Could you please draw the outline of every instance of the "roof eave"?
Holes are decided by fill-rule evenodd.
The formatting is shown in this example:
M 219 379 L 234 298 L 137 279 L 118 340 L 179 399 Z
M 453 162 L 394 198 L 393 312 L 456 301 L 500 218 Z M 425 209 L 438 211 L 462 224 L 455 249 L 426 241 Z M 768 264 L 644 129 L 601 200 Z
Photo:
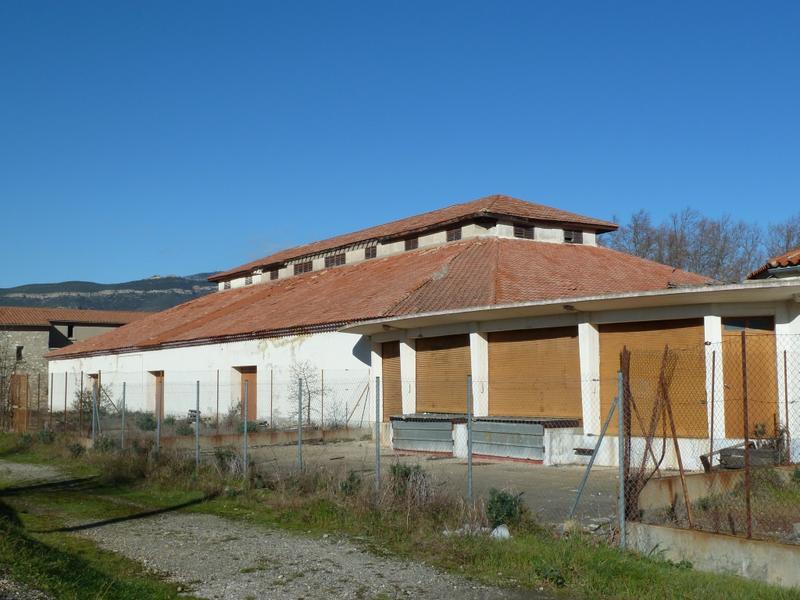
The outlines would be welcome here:
M 800 280 L 769 280 L 733 284 L 701 285 L 647 291 L 560 298 L 545 300 L 421 313 L 410 315 L 393 316 L 355 323 L 344 327 L 340 331 L 364 335 L 372 335 L 394 329 L 412 329 L 449 323 L 534 316 L 548 316 L 568 312 L 586 312 L 632 308 L 656 307 L 667 305 L 690 304 L 702 304 L 737 301 L 735 297 L 752 297 L 756 300 L 766 300 L 757 296 L 766 294 L 764 290 L 776 291 L 771 300 L 787 300 L 800 297 Z

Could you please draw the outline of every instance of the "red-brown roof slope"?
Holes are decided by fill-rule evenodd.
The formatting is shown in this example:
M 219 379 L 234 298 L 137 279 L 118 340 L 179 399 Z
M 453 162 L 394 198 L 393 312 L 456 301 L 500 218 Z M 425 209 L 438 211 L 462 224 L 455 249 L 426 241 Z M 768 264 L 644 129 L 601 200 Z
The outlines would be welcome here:
M 800 248 L 796 248 L 781 255 L 772 258 L 763 265 L 748 275 L 747 279 L 757 279 L 762 277 L 769 269 L 778 268 L 793 267 L 800 266 Z
M 75 323 L 105 325 L 123 325 L 153 314 L 149 312 L 125 311 L 111 311 L 58 308 L 46 308 L 15 306 L 0 306 L 0 326 L 23 326 L 46 327 L 53 323 Z
M 328 330 L 361 320 L 434 311 L 624 292 L 657 290 L 677 285 L 699 285 L 711 282 L 707 278 L 601 247 L 497 238 L 475 238 L 427 249 L 422 249 L 280 280 L 216 293 L 188 302 L 107 333 L 52 352 L 49 356 L 54 358 L 105 352 L 153 348 L 163 345 L 183 345 Z
M 254 269 L 296 258 L 366 241 L 422 231 L 439 226 L 473 217 L 499 215 L 505 215 L 538 221 L 571 224 L 580 224 L 601 232 L 617 230 L 617 224 L 502 195 L 493 195 L 476 200 L 451 206 L 316 242 L 290 248 L 209 277 L 209 281 L 220 281 L 235 275 L 247 273 Z

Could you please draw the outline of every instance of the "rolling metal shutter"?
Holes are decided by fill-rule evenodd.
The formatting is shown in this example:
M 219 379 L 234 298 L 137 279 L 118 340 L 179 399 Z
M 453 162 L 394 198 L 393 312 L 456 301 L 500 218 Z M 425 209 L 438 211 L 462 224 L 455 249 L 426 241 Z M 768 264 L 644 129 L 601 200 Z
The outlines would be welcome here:
M 383 421 L 388 422 L 390 417 L 402 415 L 402 402 L 400 360 L 400 351 L 399 342 L 386 342 L 382 344 L 382 378 Z
M 669 364 L 667 381 L 677 434 L 683 437 L 708 437 L 708 425 L 706 398 L 704 328 L 702 319 L 643 322 L 605 325 L 600 325 L 600 359 L 601 419 L 605 418 L 617 392 L 617 375 L 620 365 L 620 354 L 624 346 L 631 350 L 631 392 L 642 423 L 648 428 L 656 396 L 665 345 L 675 350 L 674 359 Z M 631 423 L 632 433 L 637 436 L 643 434 L 639 419 L 633 413 Z M 618 429 L 616 416 L 609 425 L 609 431 L 616 435 Z M 659 418 L 657 425 L 657 435 L 663 433 L 663 424 Z
M 470 350 L 468 334 L 416 339 L 416 374 L 417 412 L 446 413 L 466 413 L 466 401 L 467 378 L 471 373 Z
M 555 328 L 508 331 L 489 333 L 489 416 L 538 417 L 560 417 L 581 418 L 581 404 L 580 364 L 577 326 Z
M 778 404 L 776 350 L 776 342 L 774 332 L 774 319 L 770 317 L 757 317 L 753 318 L 731 318 L 723 319 L 723 345 L 724 413 L 725 435 L 730 438 L 742 438 L 744 433 L 743 409 L 744 405 L 742 350 L 741 334 L 744 330 L 746 337 L 745 341 L 748 387 L 748 414 L 749 434 L 753 437 L 765 436 L 773 438 L 776 434 L 777 408 Z M 720 418 L 715 416 L 715 421 L 719 429 Z M 717 356 L 718 368 L 721 360 Z

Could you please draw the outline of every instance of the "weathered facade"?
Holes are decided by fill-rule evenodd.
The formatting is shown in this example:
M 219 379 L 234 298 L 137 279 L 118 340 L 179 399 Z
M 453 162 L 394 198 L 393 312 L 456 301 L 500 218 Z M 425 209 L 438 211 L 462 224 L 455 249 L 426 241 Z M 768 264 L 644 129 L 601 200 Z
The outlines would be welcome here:
M 290 399 L 264 394 L 301 362 L 358 386 L 381 377 L 383 406 L 375 415 L 370 402 L 366 417 L 389 423 L 394 416 L 412 424 L 426 417 L 438 423 L 466 410 L 467 380 L 471 378 L 474 415 L 485 424 L 486 448 L 497 448 L 492 432 L 534 439 L 541 451 L 523 453 L 550 463 L 580 462 L 573 449 L 592 445 L 613 397 L 619 351 L 625 345 L 655 352 L 666 345 L 699 348 L 700 368 L 692 364 L 693 381 L 704 398 L 716 384 L 709 381 L 704 364 L 706 344 L 722 344 L 729 319 L 769 317 L 773 333 L 800 333 L 799 284 L 790 280 L 722 286 L 700 276 L 597 246 L 597 236 L 614 229 L 614 224 L 503 196 L 494 196 L 280 252 L 214 276 L 219 292 L 51 354 L 50 371 L 57 385 L 66 372 L 66 384 L 100 372 L 107 383 L 136 382 L 130 406 L 153 409 L 170 381 L 173 391 L 165 401 L 168 412 L 184 413 L 194 406 L 194 383 L 217 381 L 234 403 L 242 393 L 242 379 L 250 378 L 258 418 L 276 422 L 291 414 Z M 682 424 L 681 444 L 698 445 L 709 425 Z M 614 463 L 613 437 L 601 453 L 600 463 Z
M 46 356 L 49 352 L 101 334 L 145 316 L 149 313 L 18 307 L 0 307 L 0 363 L 2 370 L 0 377 L 3 381 L 0 390 L 0 403 L 7 409 L 9 405 L 41 408 L 48 406 L 50 383 L 48 375 L 48 362 Z

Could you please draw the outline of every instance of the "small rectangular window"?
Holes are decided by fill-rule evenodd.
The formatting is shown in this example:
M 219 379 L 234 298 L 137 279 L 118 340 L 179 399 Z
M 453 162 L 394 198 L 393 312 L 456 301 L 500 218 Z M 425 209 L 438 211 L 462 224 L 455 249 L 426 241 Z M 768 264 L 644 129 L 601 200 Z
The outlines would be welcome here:
M 68 325 L 67 328 L 67 336 L 70 340 L 71 339 L 74 337 L 74 325 Z
M 249 275 L 245 277 L 245 285 L 250 285 L 253 283 L 253 279 L 252 275 Z
M 583 231 L 568 230 L 564 230 L 564 243 L 570 243 L 581 244 L 583 241 Z
M 278 279 L 279 275 L 279 271 L 276 269 L 270 271 L 270 280 L 274 280 Z
M 460 227 L 458 228 L 451 229 L 447 231 L 447 238 L 446 238 L 448 242 L 460 240 L 462 236 L 462 230 Z
M 418 248 L 419 242 L 418 238 L 414 237 L 416 238 L 410 238 L 405 240 L 405 249 L 406 251 L 413 250 Z
M 531 226 L 514 226 L 514 237 L 524 239 L 534 239 L 534 228 Z
M 364 258 L 367 259 L 371 259 L 376 258 L 377 254 L 377 247 L 375 246 L 371 246 L 364 249 Z
M 346 257 L 344 253 L 334 255 L 325 257 L 325 268 L 330 268 L 332 267 L 344 265 L 346 261 Z
M 227 290 L 230 289 L 231 289 L 231 281 L 228 280 L 223 283 L 223 289 Z
M 313 265 L 312 261 L 305 261 L 307 262 L 298 263 L 294 265 L 294 274 L 297 275 L 305 273 L 312 271 Z
M 23 360 L 23 346 L 16 346 L 16 360 L 19 361 Z

